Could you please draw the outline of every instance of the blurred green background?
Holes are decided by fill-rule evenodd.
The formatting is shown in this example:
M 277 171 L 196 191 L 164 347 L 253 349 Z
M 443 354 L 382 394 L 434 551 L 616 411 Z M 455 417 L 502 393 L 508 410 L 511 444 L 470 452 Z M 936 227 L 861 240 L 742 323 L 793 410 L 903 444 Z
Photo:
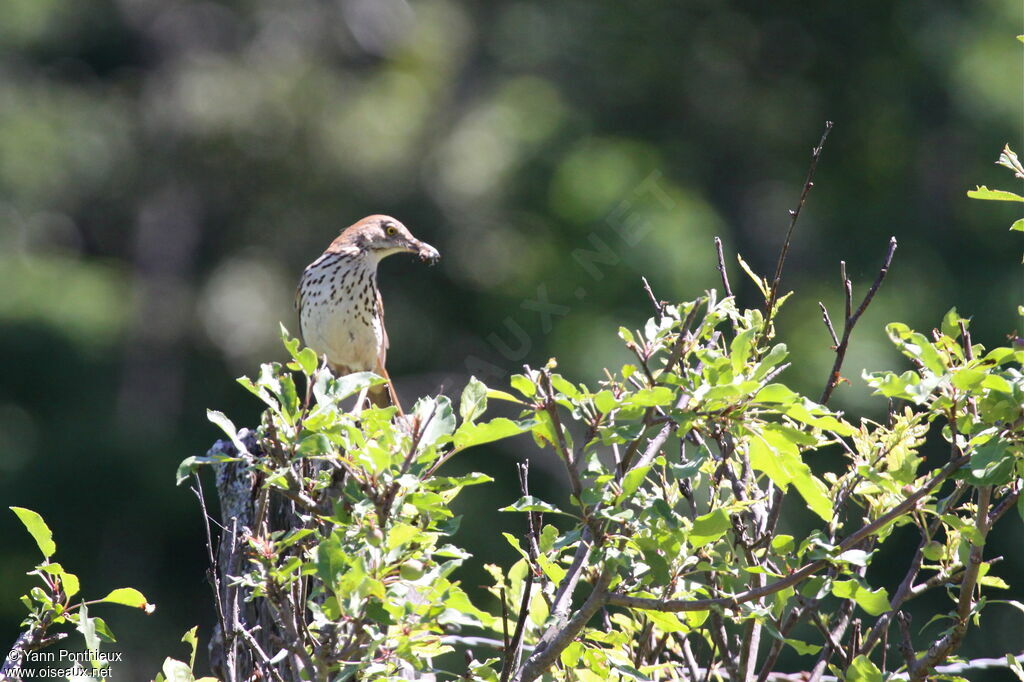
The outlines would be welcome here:
M 645 274 L 659 298 L 682 300 L 719 285 L 711 237 L 721 235 L 740 302 L 759 303 L 734 261 L 738 250 L 758 272 L 770 271 L 824 121 L 836 121 L 791 253 L 783 288 L 796 290 L 778 325 L 797 358 L 787 381 L 817 397 L 832 359 L 816 302 L 841 312 L 838 262 L 845 258 L 858 296 L 873 278 L 892 234 L 900 244 L 889 280 L 858 328 L 835 405 L 877 417 L 886 406 L 865 391 L 859 371 L 901 366 L 881 327 L 896 318 L 927 331 L 951 305 L 972 318 L 976 341 L 995 346 L 1020 324 L 1014 309 L 1024 298 L 1020 239 L 1006 231 L 1015 207 L 964 198 L 975 183 L 1011 188 L 1012 176 L 993 164 L 1005 141 L 1018 148 L 1022 131 L 1022 7 L 1019 0 L 872 0 L 856 3 L 565 0 L 558 2 L 464 2 L 425 0 L 239 0 L 227 3 L 151 0 L 4 0 L 0 13 L 0 408 L 0 502 L 39 510 L 57 534 L 58 560 L 81 577 L 89 597 L 126 584 L 140 589 L 159 607 L 153 617 L 114 608 L 102 610 L 126 653 L 125 679 L 149 679 L 186 629 L 199 622 L 204 643 L 212 621 L 199 514 L 191 492 L 172 485 L 175 466 L 219 437 L 204 410 L 221 408 L 239 424 L 254 424 L 259 406 L 233 379 L 281 356 L 277 321 L 298 330 L 291 302 L 298 275 L 344 227 L 367 213 L 392 213 L 445 255 L 436 269 L 396 256 L 380 268 L 392 346 L 388 365 L 406 399 L 442 388 L 456 397 L 470 372 L 499 385 L 507 374 L 557 355 L 563 373 L 591 384 L 627 359 L 614 333 L 619 324 L 641 326 L 650 309 L 639 279 Z M 489 471 L 500 482 L 464 494 L 464 541 L 482 560 L 509 563 L 514 556 L 493 533 L 496 523 L 517 531 L 521 519 L 492 511 L 514 499 L 514 459 L 532 455 L 535 492 L 557 498 L 563 491 L 549 457 L 525 440 L 477 452 L 456 466 Z M 14 640 L 36 551 L 11 514 L 0 512 L 0 644 Z M 967 653 L 989 656 L 1020 648 L 1021 613 L 992 610 L 990 636 L 969 635 Z M 996 574 L 1021 575 L 1020 520 L 1007 517 L 995 552 L 1009 554 Z M 484 582 L 480 570 L 468 572 L 467 587 Z

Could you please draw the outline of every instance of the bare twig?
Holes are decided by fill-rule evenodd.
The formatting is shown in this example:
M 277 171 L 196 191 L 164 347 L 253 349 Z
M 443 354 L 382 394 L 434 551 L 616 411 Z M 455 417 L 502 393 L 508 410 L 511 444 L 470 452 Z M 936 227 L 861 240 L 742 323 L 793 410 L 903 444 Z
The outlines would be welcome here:
M 775 306 L 778 300 L 778 293 L 782 274 L 796 225 L 807 197 L 813 185 L 813 178 L 827 137 L 833 126 L 832 121 L 826 121 L 824 131 L 817 146 L 812 150 L 811 159 L 806 178 L 795 209 L 790 210 L 790 223 L 787 234 L 780 252 L 770 287 L 768 298 L 766 302 L 764 327 L 757 346 L 762 347 L 769 334 Z
M 225 666 L 230 676 L 235 674 L 234 647 L 231 641 L 234 636 L 234 630 L 228 628 L 222 597 L 219 567 L 215 555 L 210 527 L 210 518 L 205 500 L 201 481 L 197 472 L 192 473 L 194 484 L 193 491 L 199 500 L 206 540 L 207 556 L 209 563 L 207 575 L 214 592 L 216 613 L 224 640 Z
M 504 653 L 504 663 L 500 678 L 501 682 L 507 682 L 514 670 L 518 668 L 521 655 L 526 622 L 529 610 L 536 567 L 533 565 L 537 559 L 535 548 L 538 544 L 538 521 L 535 516 L 535 512 L 528 512 L 528 533 L 527 544 L 529 561 L 514 633 Z M 522 494 L 527 497 L 529 493 L 528 481 L 529 459 L 518 465 L 518 470 Z
M 839 341 L 826 307 L 823 303 L 819 301 L 819 306 L 821 310 L 824 324 L 825 324 L 828 331 L 833 342 L 833 347 L 838 349 Z
M 730 285 L 727 270 L 725 264 L 722 243 L 720 238 L 717 235 L 714 239 L 714 243 L 716 248 L 718 267 L 722 282 L 724 291 L 727 297 L 732 297 L 733 295 Z
M 656 312 L 659 322 L 663 316 L 667 303 L 663 301 L 659 301 L 655 296 L 649 282 L 648 282 L 647 278 L 642 276 L 641 278 L 643 283 L 644 288 Z
M 836 357 L 824 390 L 819 402 L 823 405 L 827 403 L 841 378 L 840 373 L 848 347 L 850 338 L 854 327 L 876 294 L 887 274 L 891 264 L 897 245 L 896 237 L 890 237 L 889 247 L 881 268 L 872 285 L 856 310 L 852 312 L 852 286 L 845 274 L 845 263 L 843 263 L 841 272 L 844 282 L 846 316 L 842 338 L 836 345 Z M 833 340 L 837 338 L 830 322 L 825 308 L 822 304 L 822 309 Z

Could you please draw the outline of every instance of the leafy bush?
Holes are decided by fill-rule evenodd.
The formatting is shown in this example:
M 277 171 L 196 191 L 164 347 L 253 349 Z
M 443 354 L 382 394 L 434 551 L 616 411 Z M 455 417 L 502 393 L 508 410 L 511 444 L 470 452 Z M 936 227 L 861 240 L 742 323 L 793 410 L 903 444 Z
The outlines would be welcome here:
M 44 559 L 29 575 L 37 577 L 41 584 L 20 598 L 29 613 L 21 624 L 24 629 L 0 665 L 0 680 L 15 680 L 38 676 L 104 680 L 113 676 L 114 662 L 120 658 L 100 649 L 103 643 L 113 643 L 117 640 L 102 618 L 90 615 L 89 607 L 101 604 L 118 604 L 139 609 L 148 614 L 154 613 L 155 606 L 149 603 L 141 592 L 133 588 L 117 588 L 100 599 L 74 601 L 80 592 L 80 578 L 52 560 L 57 548 L 51 530 L 39 514 L 26 508 L 10 507 L 33 538 Z M 156 676 L 155 682 L 191 682 L 197 643 L 195 627 L 182 638 L 191 648 L 190 664 L 169 658 L 165 660 L 162 672 Z M 66 641 L 70 634 L 67 630 L 70 625 L 81 635 L 84 649 L 73 653 L 81 658 L 56 656 L 52 653 L 40 651 L 57 643 Z M 37 670 L 36 663 L 45 667 Z
M 885 423 L 852 419 L 787 387 L 780 379 L 789 358 L 770 321 L 781 304 L 768 281 L 759 280 L 769 315 L 713 292 L 680 304 L 659 303 L 642 330 L 619 332 L 636 361 L 588 386 L 557 374 L 555 363 L 511 377 L 511 392 L 489 389 L 473 378 L 463 391 L 457 415 L 447 396 L 421 399 L 406 417 L 393 408 L 347 411 L 340 403 L 380 379 L 368 374 L 333 378 L 297 340 L 285 338 L 292 362 L 265 364 L 258 379 L 240 381 L 268 405 L 256 434 L 238 432 L 224 415 L 210 413 L 231 439 L 204 457 L 185 460 L 178 476 L 183 482 L 197 466 L 216 463 L 222 499 L 228 472 L 248 472 L 253 512 L 244 518 L 224 516 L 219 556 L 214 558 L 221 632 L 213 646 L 232 655 L 214 655 L 224 679 L 241 679 L 255 668 L 270 679 L 408 679 L 431 675 L 452 679 L 510 680 L 705 679 L 708 673 L 735 679 L 768 679 L 784 647 L 814 658 L 813 672 L 876 681 L 897 671 L 919 681 L 952 656 L 994 591 L 1007 587 L 983 552 L 992 527 L 1018 503 L 1024 470 L 1024 349 L 1011 345 L 988 349 L 970 340 L 969 323 L 952 309 L 929 336 L 894 322 L 886 331 L 912 368 L 866 373 L 863 378 L 892 405 Z M 563 509 L 529 494 L 527 471 L 520 470 L 523 496 L 505 510 L 524 512 L 529 530 L 523 537 L 504 535 L 522 557 L 510 567 L 487 566 L 500 609 L 492 613 L 473 605 L 457 580 L 459 567 L 472 558 L 456 544 L 458 523 L 450 503 L 465 486 L 488 483 L 485 475 L 444 476 L 444 464 L 471 447 L 525 432 L 563 464 L 572 504 Z M 865 577 L 875 558 L 902 525 L 916 528 L 920 541 L 898 586 L 871 585 Z M 950 609 L 933 617 L 946 629 L 925 638 L 912 636 L 904 607 L 931 589 L 948 592 Z M 459 673 L 444 673 L 434 659 L 466 646 L 495 649 L 492 656 L 470 657 Z M 782 507 L 792 498 L 812 512 L 814 528 L 800 533 L 783 527 Z M 520 410 L 517 419 L 482 419 L 490 400 L 510 403 Z M 842 453 L 845 467 L 818 475 L 811 466 L 826 452 Z M 839 351 L 884 275 L 885 268 L 860 309 L 848 308 Z M 948 455 L 938 462 L 922 455 L 928 440 L 945 440 Z M 812 642 L 793 638 L 794 628 L 805 620 L 816 628 Z M 840 380 L 841 352 L 823 400 Z

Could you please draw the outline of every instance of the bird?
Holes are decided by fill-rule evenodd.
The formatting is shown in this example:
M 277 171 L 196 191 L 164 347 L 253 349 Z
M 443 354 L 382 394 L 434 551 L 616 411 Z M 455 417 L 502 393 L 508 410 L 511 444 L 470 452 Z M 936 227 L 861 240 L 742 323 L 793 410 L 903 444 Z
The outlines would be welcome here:
M 385 327 L 383 301 L 377 285 L 377 269 L 381 260 L 396 253 L 412 253 L 430 265 L 437 263 L 441 256 L 436 248 L 414 237 L 405 225 L 388 215 L 370 215 L 342 230 L 321 255 L 303 270 L 296 292 L 295 306 L 299 313 L 301 331 L 305 344 L 326 360 L 327 365 L 336 376 L 370 370 L 386 380 L 386 385 L 371 386 L 368 396 L 375 406 L 385 407 L 390 403 L 402 411 L 394 387 L 385 367 L 389 342 Z M 364 401 L 361 395 L 356 408 Z

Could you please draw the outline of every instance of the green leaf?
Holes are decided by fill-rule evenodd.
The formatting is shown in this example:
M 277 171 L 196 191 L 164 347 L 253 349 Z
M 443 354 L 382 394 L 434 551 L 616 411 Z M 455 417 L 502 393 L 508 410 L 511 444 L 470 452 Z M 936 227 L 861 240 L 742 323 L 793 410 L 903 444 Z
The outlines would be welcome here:
M 809 644 L 800 640 L 788 638 L 784 640 L 786 644 L 793 648 L 799 655 L 816 655 L 822 648 L 822 646 Z
M 846 673 L 845 682 L 882 682 L 883 678 L 881 671 L 871 660 L 864 655 L 858 655 L 852 662 Z
M 609 390 L 605 389 L 597 393 L 594 398 L 594 402 L 595 406 L 599 412 L 606 414 L 610 412 L 618 407 L 618 402 L 613 393 Z
M 969 391 L 978 387 L 986 377 L 985 371 L 973 368 L 962 368 L 955 371 L 952 378 L 952 382 L 955 387 L 961 390 Z
M 944 316 L 941 323 L 941 332 L 950 338 L 955 339 L 959 337 L 960 331 L 958 322 L 962 319 L 958 313 L 956 307 L 952 307 Z
M 56 547 L 52 537 L 52 532 L 48 527 L 42 517 L 37 513 L 26 508 L 16 507 L 13 506 L 9 508 L 16 514 L 35 541 L 44 557 L 48 559 L 55 553 Z
M 690 628 L 680 620 L 676 614 L 668 612 L 661 612 L 649 610 L 643 613 L 662 633 L 689 632 Z
M 487 387 L 479 380 L 474 376 L 472 376 L 463 391 L 460 400 L 460 406 L 459 408 L 460 416 L 464 422 L 472 422 L 486 411 L 487 403 Z
M 1010 481 L 1013 475 L 1015 463 L 1015 458 L 1007 443 L 997 438 L 993 438 L 976 449 L 967 465 L 954 476 L 976 486 L 997 485 L 1003 485 Z
M 629 396 L 624 402 L 630 405 L 645 407 L 670 405 L 674 398 L 674 393 L 670 388 L 659 386 L 640 390 Z
M 428 446 L 433 444 L 443 437 L 451 435 L 454 430 L 456 421 L 450 399 L 442 395 L 435 398 L 422 398 L 418 400 L 413 409 L 414 415 L 418 418 L 422 431 L 420 442 L 421 446 Z
M 864 611 L 873 616 L 878 616 L 889 610 L 889 598 L 887 592 L 883 587 L 873 591 L 864 587 L 857 580 L 851 579 L 843 581 L 835 581 L 832 586 L 832 592 L 835 596 L 846 599 L 853 599 Z
M 788 357 L 788 349 L 786 345 L 781 343 L 773 346 L 767 355 L 762 359 L 754 373 L 753 379 L 757 381 L 761 380 L 773 369 Z
M 516 374 L 511 377 L 510 382 L 511 387 L 517 390 L 528 398 L 533 397 L 536 393 L 536 385 L 527 377 L 520 374 Z
M 784 491 L 790 484 L 794 485 L 807 504 L 809 508 L 827 522 L 831 522 L 833 513 L 833 503 L 826 486 L 813 475 L 809 467 L 800 459 L 799 450 L 787 431 L 768 424 L 761 435 L 751 438 L 749 442 L 749 454 L 752 468 L 764 473 Z
M 176 471 L 176 485 L 180 485 L 188 479 L 193 472 L 203 465 L 230 462 L 240 461 L 240 458 L 230 457 L 223 455 L 216 455 L 208 456 L 204 455 L 202 456 L 190 456 L 184 459 L 179 465 Z
M 492 388 L 488 388 L 485 395 L 489 398 L 510 402 L 522 405 L 523 401 L 517 398 L 509 393 Z
M 454 434 L 454 445 L 458 450 L 507 438 L 531 430 L 535 424 L 532 420 L 518 422 L 505 418 L 497 418 L 488 422 L 477 424 L 465 421 Z
M 303 456 L 314 456 L 325 455 L 333 452 L 334 448 L 328 437 L 322 433 L 315 433 L 305 437 L 299 442 L 297 453 Z
M 782 404 L 788 404 L 799 400 L 799 395 L 783 384 L 769 384 L 760 390 L 755 396 L 756 401 L 765 403 Z
M 194 668 L 195 658 L 198 645 L 198 641 L 197 634 L 198 626 L 194 626 L 182 636 L 181 641 L 189 645 L 190 649 L 190 658 L 189 667 L 191 671 Z
M 974 190 L 968 191 L 967 196 L 974 199 L 987 200 L 1009 201 L 1016 202 L 1024 202 L 1024 197 L 1018 195 L 1012 192 L 1001 190 L 991 190 L 984 186 L 979 186 Z
M 791 535 L 779 534 L 772 539 L 771 544 L 772 550 L 781 555 L 788 555 L 792 553 L 795 547 L 794 537 Z
M 1008 666 L 1020 682 L 1024 682 L 1024 668 L 1013 654 L 1007 654 L 1006 659 Z M 1024 36 L 1018 36 L 1018 39 L 1021 39 L 1024 43 Z
M 208 420 L 221 428 L 224 433 L 228 436 L 238 453 L 248 455 L 250 454 L 242 441 L 238 436 L 236 427 L 230 419 L 220 411 L 214 410 L 207 410 L 207 416 Z
M 767 280 L 764 279 L 755 274 L 749 265 L 737 253 L 737 259 L 741 267 L 747 275 L 748 275 L 758 288 L 765 300 L 769 298 L 770 291 Z
M 704 546 L 722 537 L 730 528 L 729 515 L 722 509 L 717 509 L 709 513 L 694 519 L 693 526 L 688 537 L 690 545 L 695 548 Z
M 1011 394 L 1013 393 L 1013 387 L 1003 376 L 996 374 L 990 374 L 985 377 L 981 383 L 982 387 L 986 389 L 998 391 L 1002 393 Z
M 645 479 L 652 465 L 647 466 L 637 467 L 628 471 L 623 478 L 622 489 L 623 498 L 628 498 L 633 495 Z
M 1020 231 L 1024 232 L 1024 218 L 1020 218 L 1010 225 L 1010 231 Z
M 522 497 L 511 505 L 499 509 L 498 511 L 509 512 L 538 512 L 559 514 L 571 516 L 572 515 L 562 511 L 553 505 L 530 495 Z
M 66 571 L 60 563 L 50 563 L 38 567 L 38 569 L 43 571 L 54 578 L 60 581 L 64 593 L 67 598 L 72 597 L 80 591 L 80 582 L 77 576 Z
M 570 399 L 577 399 L 581 396 L 579 389 L 559 374 L 552 374 L 550 377 L 551 383 L 553 388 Z
M 103 619 L 98 617 L 96 617 L 91 619 L 95 628 L 97 634 L 101 640 L 112 643 L 117 642 L 116 638 Z
M 98 652 L 100 644 L 100 639 L 97 634 L 97 629 L 95 625 L 94 619 L 89 618 L 87 605 L 83 602 L 81 605 L 79 619 L 76 628 L 82 635 L 87 649 L 92 652 Z
M 755 331 L 752 329 L 747 329 L 736 335 L 730 346 L 730 360 L 734 376 L 739 376 L 742 372 L 752 352 L 755 338 Z
M 886 332 L 894 344 L 898 346 L 903 353 L 909 357 L 920 360 L 929 370 L 937 375 L 945 374 L 946 367 L 940 355 L 932 343 L 922 334 L 911 330 L 906 324 L 896 322 L 886 325 Z
M 194 679 L 192 672 L 186 663 L 167 657 L 164 661 L 162 667 L 162 672 L 167 682 L 189 682 Z
M 316 566 L 317 574 L 323 581 L 326 586 L 332 590 L 336 589 L 339 576 L 348 568 L 340 536 L 335 532 L 320 542 L 317 548 L 317 562 Z
M 560 654 L 560 661 L 569 668 L 573 669 L 577 667 L 585 651 L 584 647 L 579 641 L 572 641 Z
M 142 609 L 148 613 L 152 612 L 155 607 L 147 602 L 145 596 L 140 592 L 133 588 L 119 588 L 112 591 L 105 597 L 100 600 L 102 602 L 119 604 Z

